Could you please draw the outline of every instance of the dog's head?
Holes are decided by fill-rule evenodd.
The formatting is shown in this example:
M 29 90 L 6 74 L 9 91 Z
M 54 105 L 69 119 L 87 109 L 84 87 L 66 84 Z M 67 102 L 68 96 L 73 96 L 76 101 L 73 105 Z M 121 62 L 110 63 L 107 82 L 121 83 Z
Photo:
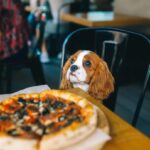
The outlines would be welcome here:
M 105 61 L 100 58 L 96 53 L 86 50 L 82 51 L 79 51 L 70 57 L 64 66 L 63 71 L 62 79 L 60 87 L 61 89 L 65 89 L 78 87 L 87 92 L 92 96 L 98 99 L 102 100 L 108 97 L 108 96 L 114 89 L 114 80 L 112 75 L 108 68 L 108 67 Z

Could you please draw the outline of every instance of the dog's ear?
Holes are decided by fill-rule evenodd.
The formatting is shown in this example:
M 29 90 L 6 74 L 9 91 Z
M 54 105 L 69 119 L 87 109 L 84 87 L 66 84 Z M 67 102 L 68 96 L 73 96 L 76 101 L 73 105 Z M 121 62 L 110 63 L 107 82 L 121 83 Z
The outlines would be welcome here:
M 70 66 L 70 62 L 71 58 L 69 58 L 65 64 L 63 68 L 62 75 L 62 79 L 60 85 L 60 89 L 67 89 L 72 88 L 72 85 L 69 80 L 68 81 L 66 75 L 68 70 Z
M 101 58 L 100 61 L 97 67 L 93 76 L 89 85 L 89 94 L 97 99 L 102 100 L 108 97 L 111 92 L 114 91 L 114 79 L 111 73 L 108 68 L 107 64 L 106 64 Z

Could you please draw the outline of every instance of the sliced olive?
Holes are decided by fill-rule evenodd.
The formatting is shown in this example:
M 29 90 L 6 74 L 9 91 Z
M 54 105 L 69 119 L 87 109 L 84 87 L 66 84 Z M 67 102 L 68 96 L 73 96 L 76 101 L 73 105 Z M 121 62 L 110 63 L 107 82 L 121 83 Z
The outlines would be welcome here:
M 31 127 L 29 126 L 22 126 L 21 129 L 25 131 L 31 131 Z
M 35 99 L 30 99 L 30 100 L 26 102 L 29 104 L 34 104 L 38 105 L 40 101 Z
M 41 112 L 42 115 L 46 115 L 50 113 L 50 112 L 47 108 L 43 108 L 45 109 Z
M 13 129 L 6 132 L 9 133 L 7 134 L 14 136 L 19 136 L 19 132 L 15 129 Z
M 71 122 L 78 121 L 76 122 L 81 122 L 82 120 L 83 119 L 79 116 L 72 116 L 72 118 L 68 119 L 66 124 L 64 125 L 67 126 L 71 124 L 73 123 Z
M 52 100 L 51 99 L 47 99 L 46 98 L 45 103 L 50 104 L 51 104 Z
M 64 126 L 66 127 L 67 126 L 71 124 L 72 124 L 73 120 L 72 119 L 68 119 Z
M 75 121 L 81 122 L 83 119 L 79 116 L 73 116 L 72 120 Z
M 47 105 L 49 109 L 50 110 L 52 106 L 51 102 L 53 101 L 49 99 L 48 98 L 45 102 Z
M 63 108 L 66 107 L 66 104 L 62 103 L 64 102 L 59 101 L 55 101 L 53 105 L 51 106 L 55 109 L 59 108 Z
M 25 105 L 26 104 L 26 100 L 20 97 L 18 100 L 19 102 Z
M 1 116 L 0 117 L 0 121 L 10 120 L 9 119 L 11 118 L 7 115 L 3 115 Z
M 74 114 L 78 111 L 74 108 L 71 108 L 69 111 L 69 113 Z
M 19 119 L 23 118 L 24 116 L 28 115 L 28 114 L 25 109 L 21 109 L 21 110 L 17 112 Z

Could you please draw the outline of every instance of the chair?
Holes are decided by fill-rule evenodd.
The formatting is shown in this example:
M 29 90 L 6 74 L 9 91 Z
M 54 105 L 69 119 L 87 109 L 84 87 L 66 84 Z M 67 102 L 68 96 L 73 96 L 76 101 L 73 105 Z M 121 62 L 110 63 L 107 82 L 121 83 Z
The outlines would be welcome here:
M 18 59 L 6 61 L 2 61 L 1 59 L 0 64 L 0 68 L 1 72 L 0 77 L 0 84 L 1 92 L 0 90 L 1 94 L 3 91 L 2 90 L 2 78 L 3 78 L 2 73 L 4 70 L 5 67 L 5 72 L 4 77 L 6 81 L 6 90 L 4 92 L 6 93 L 10 93 L 11 91 L 13 75 L 13 72 L 19 69 L 28 68 L 30 69 L 33 76 L 34 80 L 36 84 L 37 85 L 41 84 L 45 84 L 45 80 L 43 72 L 42 66 L 37 56 L 34 56 L 30 57 L 26 57 L 23 59 Z
M 117 99 L 118 88 L 120 85 L 121 80 L 124 76 L 122 72 L 125 71 L 122 69 L 128 69 L 129 66 L 126 60 L 127 60 L 128 56 L 130 61 L 130 53 L 132 53 L 132 51 L 129 52 L 130 49 L 134 50 L 133 45 L 135 49 L 135 45 L 131 44 L 133 43 L 138 45 L 138 46 L 143 43 L 147 42 L 147 38 L 144 36 L 140 34 L 119 29 L 113 28 L 109 28 L 105 27 L 105 28 L 82 28 L 75 31 L 68 35 L 65 40 L 63 44 L 62 50 L 61 69 L 62 70 L 64 63 L 68 57 L 72 54 L 77 50 L 82 49 L 86 49 L 94 51 L 102 57 L 107 62 L 110 69 L 115 79 L 115 89 L 114 93 L 112 93 L 108 99 L 104 101 L 104 103 L 107 107 L 113 111 L 115 110 L 116 99 Z M 137 42 L 140 41 L 139 43 Z
M 132 121 L 132 125 L 135 126 L 136 126 L 140 112 L 141 109 L 144 101 L 144 96 L 145 98 L 146 91 L 148 87 L 148 83 L 150 82 L 150 63 L 146 74 L 146 76 L 144 82 L 144 84 L 139 97 L 136 108 Z

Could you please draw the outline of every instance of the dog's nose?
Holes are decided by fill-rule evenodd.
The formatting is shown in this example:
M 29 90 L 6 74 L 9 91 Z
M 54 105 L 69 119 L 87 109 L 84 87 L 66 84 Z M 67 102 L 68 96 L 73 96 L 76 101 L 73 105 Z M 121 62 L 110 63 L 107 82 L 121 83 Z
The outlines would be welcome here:
M 72 65 L 70 69 L 72 73 L 73 72 L 75 71 L 79 68 L 78 67 L 77 65 Z

